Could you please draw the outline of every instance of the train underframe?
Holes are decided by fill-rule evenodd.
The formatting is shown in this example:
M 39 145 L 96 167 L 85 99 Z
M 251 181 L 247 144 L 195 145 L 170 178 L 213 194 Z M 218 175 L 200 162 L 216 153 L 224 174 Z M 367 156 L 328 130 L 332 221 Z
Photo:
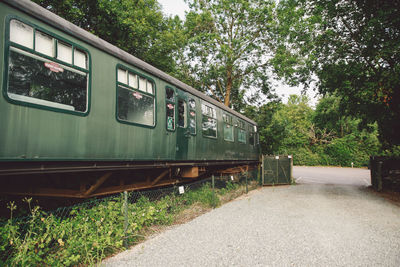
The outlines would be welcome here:
M 36 196 L 71 198 L 87 198 L 112 194 L 127 191 L 132 191 L 155 188 L 184 183 L 206 178 L 212 175 L 230 175 L 237 176 L 259 167 L 259 161 L 243 160 L 241 161 L 218 161 L 150 162 L 77 162 L 72 161 L 68 162 L 49 161 L 41 162 L 0 162 L 0 195 L 7 195 Z

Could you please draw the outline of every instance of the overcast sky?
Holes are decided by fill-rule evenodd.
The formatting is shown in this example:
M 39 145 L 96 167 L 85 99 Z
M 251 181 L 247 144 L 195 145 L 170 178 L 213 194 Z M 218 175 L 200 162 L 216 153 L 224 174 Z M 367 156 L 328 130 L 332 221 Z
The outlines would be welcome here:
M 188 11 L 189 9 L 188 5 L 182 0 L 157 0 L 162 6 L 164 13 L 168 15 L 177 15 L 183 20 L 185 17 L 185 11 Z M 294 94 L 301 94 L 301 88 L 297 87 L 290 87 L 279 82 L 275 82 L 276 86 L 276 92 L 283 100 L 286 103 L 289 95 Z M 310 97 L 312 106 L 316 104 L 315 91 L 309 90 L 307 94 Z

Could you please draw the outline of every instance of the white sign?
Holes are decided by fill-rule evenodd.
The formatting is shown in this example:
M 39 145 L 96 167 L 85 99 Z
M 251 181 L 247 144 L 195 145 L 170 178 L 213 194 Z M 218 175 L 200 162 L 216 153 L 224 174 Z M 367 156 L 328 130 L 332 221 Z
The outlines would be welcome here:
M 179 192 L 180 194 L 184 194 L 184 186 L 179 186 Z
M 231 175 L 231 179 L 233 182 L 234 178 L 233 175 Z
M 279 156 L 275 156 L 275 159 L 278 160 L 279 160 Z
M 293 157 L 290 155 L 288 155 L 289 160 L 291 158 Z

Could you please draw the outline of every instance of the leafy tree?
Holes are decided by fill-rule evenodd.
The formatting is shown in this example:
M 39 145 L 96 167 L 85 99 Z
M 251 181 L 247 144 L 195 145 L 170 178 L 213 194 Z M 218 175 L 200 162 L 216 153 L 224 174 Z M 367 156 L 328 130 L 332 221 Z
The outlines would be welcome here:
M 368 129 L 361 130 L 359 126 L 362 120 L 343 115 L 340 109 L 340 97 L 334 96 L 327 96 L 321 99 L 314 110 L 310 107 L 306 96 L 301 96 L 291 95 L 287 104 L 283 104 L 278 101 L 274 102 L 270 102 L 258 108 L 254 107 L 246 107 L 246 115 L 254 119 L 258 124 L 258 128 L 260 136 L 260 142 L 263 153 L 270 154 L 290 154 L 294 155 L 294 163 L 298 165 L 323 165 L 350 166 L 352 161 L 357 166 L 367 166 L 370 155 L 376 153 L 380 146 L 377 137 L 377 128 L 376 124 L 369 125 Z
M 188 35 L 188 44 L 182 64 L 188 63 L 184 68 L 189 71 L 183 72 L 195 75 L 188 78 L 195 87 L 205 92 L 226 105 L 240 110 L 243 106 L 244 89 L 254 88 L 267 94 L 271 89 L 268 82 L 268 70 L 269 64 L 267 59 L 270 36 L 270 29 L 274 23 L 273 12 L 275 1 L 269 0 L 188 0 L 191 11 L 186 16 L 185 28 Z
M 314 77 L 318 78 L 317 87 L 322 94 L 334 93 L 341 98 L 341 104 L 349 114 L 362 119 L 365 126 L 375 121 L 378 122 L 379 136 L 385 148 L 400 144 L 400 48 L 400 1 L 375 0 L 281 0 L 277 10 L 278 26 L 273 30 L 276 34 L 275 47 L 276 54 L 271 61 L 276 69 L 276 73 L 292 84 L 302 83 L 308 85 Z
M 320 99 L 317 105 L 313 116 L 312 121 L 317 128 L 322 129 L 331 133 L 331 135 L 338 137 L 342 137 L 347 134 L 358 131 L 358 126 L 361 120 L 353 118 L 347 115 L 346 111 L 343 110 L 341 104 L 341 98 L 337 96 L 333 95 L 327 95 Z
M 287 153 L 288 150 L 308 145 L 309 141 L 309 130 L 311 126 L 312 108 L 308 105 L 309 100 L 307 96 L 290 95 L 286 106 L 275 113 L 272 119 L 271 124 L 271 129 L 277 128 L 283 130 L 280 137 L 280 142 L 279 153 Z
M 283 130 L 281 127 L 271 127 L 272 118 L 277 111 L 284 107 L 284 104 L 282 104 L 280 99 L 276 99 L 259 107 L 249 105 L 245 108 L 245 112 L 246 116 L 252 119 L 257 123 L 261 149 L 263 154 L 272 154 L 279 150 L 280 141 Z
M 32 0 L 35 2 L 82 28 L 90 32 L 162 70 L 169 73 L 173 73 L 176 71 L 175 56 L 184 43 L 183 28 L 182 22 L 178 16 L 172 17 L 166 17 L 162 14 L 160 4 L 155 0 L 74 0 L 59 1 L 55 0 Z

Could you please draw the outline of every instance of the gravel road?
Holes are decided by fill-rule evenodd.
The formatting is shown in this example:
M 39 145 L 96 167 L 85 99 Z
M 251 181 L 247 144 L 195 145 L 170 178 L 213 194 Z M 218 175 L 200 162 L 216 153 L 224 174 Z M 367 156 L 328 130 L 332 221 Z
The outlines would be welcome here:
M 400 207 L 370 193 L 366 190 L 365 186 L 329 185 L 318 183 L 312 184 L 308 183 L 291 186 L 265 187 L 251 192 L 246 196 L 226 204 L 183 225 L 173 227 L 135 247 L 103 262 L 102 266 L 396 266 L 400 266 Z
M 356 168 L 349 168 L 327 167 L 316 167 L 298 166 L 293 167 L 293 176 L 297 183 L 318 184 L 335 184 L 348 185 L 363 186 L 367 186 L 371 185 L 370 180 L 370 170 L 366 169 Z

